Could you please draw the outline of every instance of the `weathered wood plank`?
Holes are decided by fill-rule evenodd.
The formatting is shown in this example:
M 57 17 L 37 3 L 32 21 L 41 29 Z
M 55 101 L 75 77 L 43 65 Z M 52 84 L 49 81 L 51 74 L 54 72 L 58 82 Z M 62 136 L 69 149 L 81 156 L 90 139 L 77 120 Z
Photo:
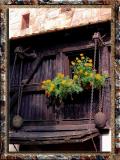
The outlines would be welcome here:
M 26 93 L 31 92 L 29 93 L 35 92 L 39 92 L 44 93 L 44 90 L 40 88 L 40 83 L 36 83 L 34 84 L 27 84 L 24 86 L 23 93 Z M 19 86 L 13 86 L 12 88 L 11 86 L 10 92 L 13 93 L 17 91 L 18 91 Z
M 73 131 L 66 131 L 58 132 L 60 131 L 52 132 L 20 132 L 10 132 L 9 134 L 10 142 L 13 143 L 27 144 L 31 144 L 32 141 L 32 144 L 54 144 L 66 143 L 71 143 L 84 142 L 90 139 L 100 135 L 102 133 L 108 133 L 109 130 L 107 129 L 106 131 L 106 128 L 101 131 L 103 132 L 99 132 L 98 129 L 94 128 L 90 130 Z
M 58 74 L 60 72 L 63 73 L 62 58 L 62 52 L 59 52 L 56 57 L 56 70 Z
M 36 140 L 32 138 L 33 139 L 20 139 L 16 138 L 18 139 L 14 138 L 15 139 L 11 138 L 10 141 L 10 143 L 17 144 L 17 143 L 20 144 L 25 144 L 23 145 L 32 144 L 30 143 L 37 145 L 35 144 L 39 145 L 52 144 L 57 144 L 72 143 L 78 143 L 82 142 L 82 143 L 92 138 L 99 136 L 99 135 L 98 131 L 97 133 L 91 133 L 91 134 L 86 136 L 86 138 L 84 135 L 80 136 L 82 135 L 78 136 L 77 135 L 74 137 L 68 136 L 64 138 L 61 137 L 56 139 L 50 138 L 49 140 L 48 138 L 43 140 L 39 140 L 39 139 Z
M 46 140 L 50 140 L 51 138 L 54 139 L 58 139 L 65 138 L 69 136 L 69 139 L 72 138 L 80 137 L 88 135 L 92 133 L 97 133 L 98 131 L 98 130 L 94 128 L 94 129 L 89 130 L 91 131 L 86 130 L 80 131 L 68 131 L 58 132 L 60 131 L 56 132 L 13 132 L 9 133 L 9 137 L 12 139 L 16 139 L 17 137 L 17 139 L 28 140 L 42 140 L 42 141 Z
M 72 125 L 70 124 L 74 125 L 78 125 L 89 124 L 89 119 L 84 118 L 80 118 L 76 120 L 75 119 L 71 120 L 72 119 L 68 120 L 62 119 L 60 123 L 59 124 L 59 120 L 57 120 L 55 121 L 54 119 L 50 120 L 24 120 L 23 125 L 24 126 L 28 126 L 26 127 L 33 126 L 37 127 L 42 126 L 49 126 L 47 125 L 51 126 L 55 125 L 53 126 L 60 125 Z M 92 118 L 92 123 L 93 125 L 94 121 Z
M 63 71 L 64 75 L 69 75 L 69 68 L 70 70 L 69 60 L 68 56 L 67 56 L 63 53 L 62 57 L 62 61 Z
M 44 54 L 40 56 L 36 59 L 34 63 L 34 67 L 32 71 L 27 75 L 27 78 L 24 78 L 28 80 L 24 83 L 24 85 L 29 83 L 35 73 L 38 68 L 40 63 L 46 58 L 48 58 L 52 56 L 52 57 L 57 55 L 55 54 L 57 53 L 46 53 L 48 54 Z
M 24 130 L 22 131 L 31 132 L 29 131 L 34 132 L 39 131 L 37 132 L 41 131 L 39 132 L 48 131 L 50 132 L 51 130 L 51 132 L 56 131 L 74 131 L 79 130 L 77 131 L 81 130 L 85 130 L 91 128 L 91 129 L 95 128 L 95 124 L 90 124 L 92 125 L 86 124 L 82 125 L 59 125 L 45 126 L 26 126 L 22 127 L 21 131 Z
M 83 42 L 77 46 L 71 46 L 73 47 L 69 46 L 71 47 L 66 47 L 62 49 L 59 50 L 59 52 L 64 52 L 62 53 L 67 52 L 76 51 L 89 49 L 94 48 L 94 43 L 90 41 L 84 43 Z M 112 42 L 109 41 L 105 42 L 106 47 L 107 46 L 110 46 L 110 43 Z
M 110 53 L 107 46 L 103 46 L 101 50 L 101 63 L 100 61 L 102 69 L 102 73 L 105 73 L 110 74 Z

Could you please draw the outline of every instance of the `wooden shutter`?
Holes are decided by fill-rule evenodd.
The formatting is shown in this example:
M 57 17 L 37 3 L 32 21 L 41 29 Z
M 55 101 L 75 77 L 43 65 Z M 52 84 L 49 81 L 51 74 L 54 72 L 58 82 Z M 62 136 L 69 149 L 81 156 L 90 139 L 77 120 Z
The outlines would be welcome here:
M 68 56 L 65 56 L 67 55 L 62 52 L 59 52 L 56 57 L 56 68 L 57 72 L 61 72 L 65 74 L 63 75 L 69 75 L 69 61 Z

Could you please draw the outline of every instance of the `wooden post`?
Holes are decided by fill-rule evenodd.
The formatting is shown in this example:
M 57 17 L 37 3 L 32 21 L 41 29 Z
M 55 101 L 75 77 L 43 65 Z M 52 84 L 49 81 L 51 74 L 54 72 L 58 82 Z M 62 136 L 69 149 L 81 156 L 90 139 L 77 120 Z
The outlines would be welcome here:
M 103 95 L 104 99 L 103 97 L 103 111 L 106 115 L 108 119 L 108 124 L 110 124 L 110 118 L 111 102 L 111 90 L 110 83 L 110 79 L 109 77 L 107 81 L 106 79 L 106 83 Z M 107 46 L 103 46 L 101 50 L 101 61 L 98 63 L 101 63 L 101 66 L 102 74 L 108 74 L 110 78 L 111 73 L 110 68 L 110 53 Z

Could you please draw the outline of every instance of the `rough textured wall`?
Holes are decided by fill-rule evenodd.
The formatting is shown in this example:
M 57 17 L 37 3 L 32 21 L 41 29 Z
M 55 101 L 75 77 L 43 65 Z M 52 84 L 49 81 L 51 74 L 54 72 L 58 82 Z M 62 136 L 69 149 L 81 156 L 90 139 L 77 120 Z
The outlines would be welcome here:
M 103 21 L 110 20 L 111 18 L 111 9 L 107 8 L 75 8 L 66 7 L 62 8 L 10 8 L 9 11 L 9 37 L 12 38 L 24 36 L 34 34 L 42 33 L 54 30 L 58 30 L 66 28 L 70 28 L 82 25 L 86 25 L 90 23 L 94 23 Z M 22 15 L 28 14 L 29 13 L 30 13 L 29 28 L 23 29 L 21 29 L 22 23 Z

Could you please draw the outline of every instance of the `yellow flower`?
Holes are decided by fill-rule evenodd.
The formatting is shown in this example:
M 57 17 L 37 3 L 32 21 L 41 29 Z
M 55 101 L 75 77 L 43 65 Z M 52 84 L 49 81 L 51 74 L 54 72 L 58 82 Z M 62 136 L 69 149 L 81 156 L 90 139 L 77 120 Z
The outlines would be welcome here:
M 81 56 L 83 56 L 82 52 L 80 55 Z
M 51 92 L 55 89 L 55 85 L 53 84 L 51 84 L 50 88 L 50 92 Z
M 61 84 L 64 85 L 66 82 L 66 80 L 62 80 Z
M 81 63 L 81 60 L 77 60 L 78 63 Z
M 90 73 L 90 77 L 93 77 L 95 75 L 92 73 Z
M 88 62 L 91 63 L 92 63 L 92 59 L 89 59 Z
M 50 88 L 50 92 L 52 92 L 54 90 L 51 86 Z
M 43 90 L 45 87 L 45 85 L 42 84 L 41 87 Z
M 74 66 L 75 64 L 72 60 L 71 64 Z
M 77 56 L 76 59 L 77 60 L 79 60 Z
M 84 75 L 87 76 L 88 74 L 88 72 L 85 72 Z
M 52 82 L 51 87 L 54 88 L 55 88 L 55 86 Z
M 84 72 L 83 71 L 81 68 L 79 72 L 80 74 Z
M 90 65 L 87 63 L 84 64 L 86 67 Z
M 45 83 L 50 83 L 52 81 L 48 79 L 48 81 L 47 79 Z
M 78 78 L 78 76 L 76 75 L 74 75 L 73 79 L 77 80 Z
M 74 83 L 72 82 L 74 81 L 70 80 L 68 82 L 67 80 L 67 85 L 70 86 Z
M 81 57 L 81 60 L 84 60 L 85 58 L 86 57 Z
M 101 75 L 100 74 L 96 74 L 95 77 L 98 81 L 99 80 L 101 79 Z
M 92 67 L 94 65 L 91 63 L 89 63 L 89 67 Z
M 58 72 L 57 77 L 62 78 L 64 77 L 64 74 L 60 73 L 59 74 Z

